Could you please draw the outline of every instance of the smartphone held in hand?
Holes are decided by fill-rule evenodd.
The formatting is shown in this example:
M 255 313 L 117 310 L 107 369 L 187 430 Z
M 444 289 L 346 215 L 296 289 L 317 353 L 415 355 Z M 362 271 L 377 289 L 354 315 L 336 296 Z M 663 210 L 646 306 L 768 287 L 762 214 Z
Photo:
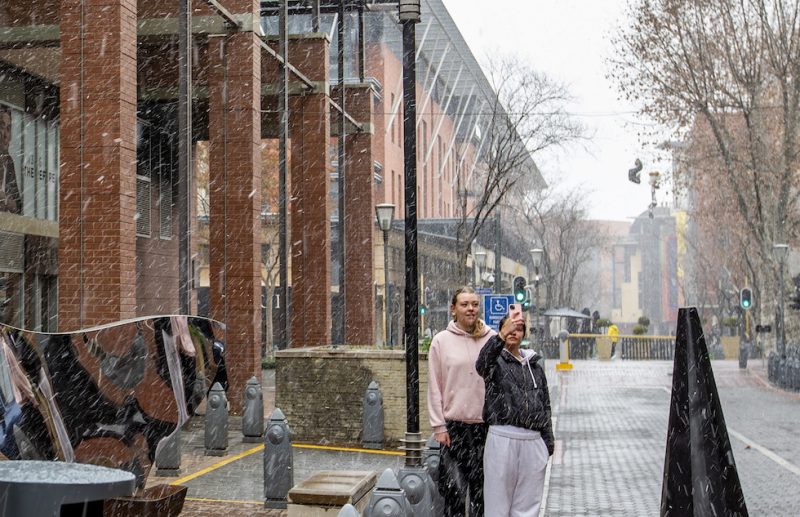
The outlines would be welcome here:
M 524 321 L 522 317 L 522 309 L 520 304 L 509 304 L 509 312 L 508 314 L 511 321 L 517 322 L 517 326 L 524 325 Z

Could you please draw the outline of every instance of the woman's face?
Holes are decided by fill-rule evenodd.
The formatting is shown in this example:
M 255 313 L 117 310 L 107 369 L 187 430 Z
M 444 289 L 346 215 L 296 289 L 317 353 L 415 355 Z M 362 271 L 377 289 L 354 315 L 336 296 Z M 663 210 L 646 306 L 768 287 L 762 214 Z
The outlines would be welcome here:
M 457 296 L 456 303 L 451 308 L 454 317 L 457 324 L 464 329 L 470 329 L 474 328 L 478 318 L 480 308 L 479 304 L 478 295 L 474 293 L 462 293 Z
M 520 345 L 524 333 L 522 329 L 516 328 L 509 332 L 506 336 L 505 341 L 507 346 L 516 346 Z

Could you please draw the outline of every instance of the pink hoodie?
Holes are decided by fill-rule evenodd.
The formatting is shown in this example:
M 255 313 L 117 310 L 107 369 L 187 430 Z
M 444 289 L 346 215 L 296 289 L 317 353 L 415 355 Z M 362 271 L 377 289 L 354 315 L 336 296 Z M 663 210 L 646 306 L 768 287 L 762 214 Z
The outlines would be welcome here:
M 478 337 L 470 336 L 451 321 L 446 330 L 436 334 L 432 340 L 429 352 L 429 381 L 427 397 L 430 422 L 434 432 L 446 431 L 445 422 L 451 420 L 469 423 L 481 423 L 485 392 L 484 381 L 474 368 L 479 352 L 487 341 L 496 332 L 484 324 L 482 334 Z

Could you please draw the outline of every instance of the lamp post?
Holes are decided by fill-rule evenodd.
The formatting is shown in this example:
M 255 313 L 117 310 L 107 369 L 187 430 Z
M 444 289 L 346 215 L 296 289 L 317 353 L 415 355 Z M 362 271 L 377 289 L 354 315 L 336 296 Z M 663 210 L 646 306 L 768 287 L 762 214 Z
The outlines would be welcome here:
M 779 269 L 780 273 L 779 279 L 780 285 L 779 312 L 779 327 L 777 335 L 778 343 L 778 350 L 779 358 L 783 358 L 785 355 L 785 342 L 784 319 L 784 266 L 789 250 L 789 246 L 786 244 L 773 244 L 773 256 L 779 261 L 780 267 Z
M 416 120 L 417 116 L 416 101 L 416 24 L 421 21 L 421 9 L 420 0 L 399 0 L 399 20 L 402 26 L 403 100 L 403 133 L 405 225 L 405 239 L 404 243 L 406 275 L 404 294 L 404 335 L 406 366 L 406 382 L 407 422 L 405 440 L 405 467 L 422 467 L 422 447 L 424 442 L 421 438 L 419 420 L 419 363 L 418 336 L 419 314 L 419 290 L 417 244 L 417 145 Z
M 486 252 L 482 251 L 477 251 L 473 253 L 475 262 L 477 269 L 477 280 L 476 287 L 482 287 L 483 283 L 482 275 L 486 262 Z
M 390 320 L 389 277 L 388 245 L 389 233 L 393 220 L 395 205 L 388 203 L 385 203 L 376 205 L 376 215 L 379 226 L 383 233 L 384 253 L 384 300 L 385 322 L 385 343 L 389 348 L 393 348 L 390 329 Z
M 539 291 L 538 287 L 539 283 L 539 269 L 544 251 L 543 249 L 537 248 L 530 250 L 533 263 L 535 276 L 534 279 L 534 297 L 536 317 L 535 319 L 536 325 L 537 340 L 541 349 L 541 337 L 539 316 L 541 312 L 539 305 Z

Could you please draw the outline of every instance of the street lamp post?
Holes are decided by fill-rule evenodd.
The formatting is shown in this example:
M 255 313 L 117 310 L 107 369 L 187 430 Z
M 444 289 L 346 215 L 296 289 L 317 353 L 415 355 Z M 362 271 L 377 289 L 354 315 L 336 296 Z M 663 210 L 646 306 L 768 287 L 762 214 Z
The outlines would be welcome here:
M 403 147 L 404 165 L 405 263 L 406 271 L 404 311 L 404 333 L 406 368 L 406 384 L 407 420 L 405 440 L 405 467 L 422 467 L 422 444 L 419 420 L 419 363 L 418 336 L 419 312 L 419 290 L 417 244 L 417 145 L 416 120 L 417 116 L 416 101 L 416 24 L 421 21 L 421 9 L 420 0 L 399 0 L 399 20 L 402 26 L 403 102 Z
M 784 266 L 789 250 L 789 246 L 786 244 L 774 244 L 773 249 L 773 254 L 780 264 L 779 269 L 780 273 L 779 278 L 780 285 L 779 312 L 779 326 L 777 335 L 778 343 L 778 350 L 779 358 L 783 358 L 785 355 L 785 341 L 784 318 Z
M 537 248 L 530 250 L 533 263 L 535 276 L 534 279 L 534 297 L 536 317 L 535 319 L 537 339 L 541 350 L 541 340 L 540 323 L 539 319 L 541 311 L 539 305 L 539 291 L 538 287 L 539 283 L 539 270 L 541 263 L 542 257 L 544 253 L 543 249 Z
M 388 247 L 389 234 L 392 224 L 395 206 L 389 203 L 384 203 L 376 205 L 376 215 L 379 226 L 383 233 L 384 253 L 384 294 L 385 328 L 385 343 L 389 348 L 393 348 L 393 344 L 391 339 L 390 324 L 389 274 Z

